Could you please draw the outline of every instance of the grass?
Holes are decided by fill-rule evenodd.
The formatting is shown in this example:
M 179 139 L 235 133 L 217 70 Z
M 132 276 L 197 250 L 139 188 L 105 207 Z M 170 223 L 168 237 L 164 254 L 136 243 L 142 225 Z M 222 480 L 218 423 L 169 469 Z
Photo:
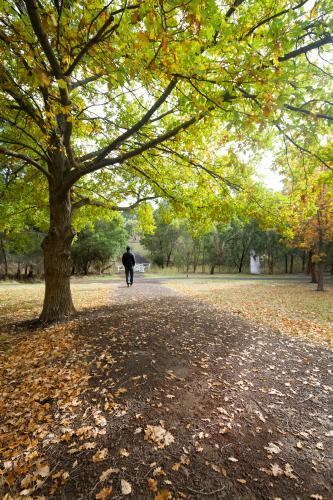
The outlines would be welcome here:
M 38 316 L 41 310 L 44 296 L 44 283 L 26 284 L 19 284 L 10 284 L 0 287 L 0 324 L 5 326 L 8 323 L 34 319 Z M 106 304 L 114 286 L 113 284 L 93 283 L 85 283 L 72 283 L 71 288 L 75 307 L 78 311 L 83 309 L 95 307 Z
M 167 283 L 168 286 L 186 295 L 212 303 L 218 307 L 232 313 L 240 315 L 257 324 L 268 326 L 288 335 L 304 337 L 310 341 L 333 345 L 333 284 L 327 284 L 325 292 L 316 292 L 312 284 L 304 282 L 295 283 L 279 281 L 272 279 L 268 281 L 226 281 L 222 282 L 205 280 L 189 281 L 171 281 Z

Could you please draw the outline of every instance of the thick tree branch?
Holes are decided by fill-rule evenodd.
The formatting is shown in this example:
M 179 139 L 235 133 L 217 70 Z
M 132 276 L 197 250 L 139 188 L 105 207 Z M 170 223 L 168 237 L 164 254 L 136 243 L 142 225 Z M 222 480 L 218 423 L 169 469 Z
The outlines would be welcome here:
M 39 14 L 37 5 L 35 0 L 25 0 L 25 2 L 32 27 L 47 58 L 49 62 L 55 77 L 60 78 L 62 73 L 61 68 L 57 59 L 56 58 L 42 24 Z
M 171 93 L 177 83 L 177 79 L 173 78 L 162 94 L 152 106 L 145 114 L 135 125 L 128 129 L 106 147 L 102 149 L 92 153 L 90 153 L 80 158 L 78 161 L 85 161 L 92 158 L 97 157 L 96 161 L 99 161 L 106 157 L 111 151 L 115 149 L 120 145 L 127 139 L 132 136 L 140 130 L 144 125 L 148 123 L 151 117 L 160 106 L 164 103 L 167 98 Z
M 198 115 L 193 117 L 161 135 L 143 144 L 139 147 L 113 158 L 108 159 L 108 158 L 102 160 L 98 162 L 95 161 L 79 169 L 72 171 L 67 177 L 63 186 L 63 190 L 67 190 L 79 179 L 86 174 L 99 170 L 104 167 L 123 163 L 129 159 L 135 157 L 159 144 L 168 140 L 175 136 L 183 130 L 185 130 L 208 115 L 212 109 L 211 107 L 208 111 L 202 112 Z
M 242 4 L 245 0 L 235 0 L 235 1 L 231 7 L 230 7 L 225 15 L 226 18 L 229 18 L 235 11 L 238 6 Z
M 333 36 L 331 35 L 326 35 L 326 36 L 315 42 L 311 43 L 307 45 L 294 50 L 288 53 L 283 56 L 278 57 L 278 61 L 281 62 L 288 61 L 286 60 L 292 59 L 308 52 L 312 50 L 320 47 L 324 45 L 331 44 L 333 43 Z
M 37 162 L 28 156 L 25 155 L 14 151 L 9 150 L 6 148 L 0 146 L 0 154 L 2 154 L 8 157 L 10 157 L 20 159 L 32 165 L 33 166 L 45 175 L 49 180 L 53 179 L 52 175 L 46 170 Z
M 67 76 L 71 75 L 74 70 L 81 60 L 92 46 L 101 41 L 107 30 L 114 20 L 115 16 L 123 13 L 127 10 L 131 10 L 139 8 L 140 4 L 130 6 L 126 6 L 111 13 L 108 18 L 95 35 L 91 38 L 88 41 L 81 49 L 76 57 L 65 73 L 66 77 Z M 119 22 L 112 26 L 112 29 L 108 31 L 108 36 L 113 33 L 118 26 L 119 28 Z M 105 11 L 103 9 L 101 12 Z
M 153 200 L 158 198 L 158 196 L 150 196 L 148 197 L 140 198 L 132 204 L 128 206 L 123 207 L 115 205 L 110 205 L 107 203 L 89 199 L 90 198 L 84 198 L 72 204 L 72 211 L 76 210 L 84 206 L 94 206 L 104 208 L 115 211 L 124 212 L 129 211 L 133 209 L 141 203 L 146 201 Z
M 98 73 L 100 74 L 93 75 L 84 79 L 77 81 L 74 82 L 70 84 L 70 89 L 72 89 L 72 90 L 78 87 L 83 86 L 89 83 L 97 80 L 103 76 L 105 74 L 103 73 Z
M 305 109 L 286 104 L 284 107 L 289 110 L 304 114 L 312 117 L 315 118 L 319 119 L 319 118 L 328 120 L 333 121 L 333 115 L 329 115 L 321 113 L 315 113 Z
M 162 94 L 146 113 L 134 126 L 127 130 L 116 139 L 108 146 L 98 155 L 96 160 L 97 162 L 101 160 L 106 157 L 109 153 L 115 149 L 120 145 L 127 139 L 132 136 L 141 129 L 144 125 L 148 123 L 151 117 L 160 106 L 164 103 L 167 98 L 171 93 L 175 87 L 177 83 L 177 79 L 173 78 Z

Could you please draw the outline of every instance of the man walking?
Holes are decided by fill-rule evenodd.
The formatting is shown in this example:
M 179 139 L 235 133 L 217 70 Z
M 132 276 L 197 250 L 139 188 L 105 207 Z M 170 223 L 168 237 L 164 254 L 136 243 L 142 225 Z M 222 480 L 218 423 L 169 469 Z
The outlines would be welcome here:
M 123 254 L 122 259 L 122 263 L 125 269 L 126 282 L 128 287 L 133 285 L 133 269 L 135 265 L 135 258 L 133 254 L 130 250 L 129 246 L 126 247 L 126 252 Z

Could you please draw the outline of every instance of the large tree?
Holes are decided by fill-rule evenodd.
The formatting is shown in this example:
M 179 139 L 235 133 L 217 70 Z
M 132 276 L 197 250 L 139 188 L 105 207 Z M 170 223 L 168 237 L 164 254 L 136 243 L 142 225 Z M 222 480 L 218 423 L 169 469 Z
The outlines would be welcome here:
M 331 120 L 323 82 L 325 75 L 318 68 L 318 59 L 311 59 L 317 52 L 321 57 L 332 42 L 329 25 L 330 2 L 316 2 L 310 12 L 307 1 L 264 0 L 260 2 L 241 0 L 223 3 L 217 0 L 109 0 L 45 0 L 0 0 L 0 100 L 1 108 L 0 151 L 5 171 L 21 186 L 37 173 L 39 186 L 47 191 L 50 221 L 48 233 L 43 243 L 45 270 L 45 299 L 41 317 L 43 321 L 58 320 L 69 316 L 73 310 L 70 288 L 70 247 L 75 233 L 72 223 L 73 213 L 87 205 L 105 206 L 111 209 L 125 209 L 124 200 L 129 199 L 130 207 L 155 196 L 167 196 L 179 207 L 186 207 L 186 196 L 223 198 L 224 191 L 212 186 L 211 178 L 223 183 L 232 191 L 242 185 L 242 171 L 237 172 L 237 183 L 225 176 L 224 169 L 241 143 L 247 148 L 259 143 L 266 125 L 299 146 L 286 129 L 297 114 L 314 119 Z M 219 210 L 219 202 L 205 204 Z M 40 197 L 40 192 L 32 192 L 32 199 Z

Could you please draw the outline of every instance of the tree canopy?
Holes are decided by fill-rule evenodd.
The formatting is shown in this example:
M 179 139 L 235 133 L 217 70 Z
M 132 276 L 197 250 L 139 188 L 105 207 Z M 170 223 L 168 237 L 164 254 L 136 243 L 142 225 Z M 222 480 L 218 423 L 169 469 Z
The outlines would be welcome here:
M 12 200 L 17 200 L 20 192 L 31 193 L 21 199 L 23 211 L 32 206 L 38 218 L 43 212 L 50 215 L 49 232 L 44 242 L 47 305 L 44 309 L 43 319 L 68 315 L 72 307 L 69 291 L 69 247 L 74 235 L 72 215 L 78 219 L 98 216 L 98 209 L 124 210 L 157 197 L 167 197 L 177 210 L 193 214 L 202 221 L 226 218 L 236 205 L 235 193 L 242 192 L 240 200 L 249 206 L 258 196 L 252 177 L 255 155 L 264 145 L 275 144 L 277 136 L 311 160 L 330 170 L 331 148 L 319 148 L 327 126 L 333 118 L 327 92 L 330 84 L 329 65 L 325 58 L 333 40 L 331 33 L 330 1 L 268 1 L 258 2 L 238 0 L 224 4 L 217 0 L 183 2 L 178 0 L 113 1 L 23 0 L 19 2 L 0 1 L 0 100 L 1 104 L 0 151 L 2 162 L 1 193 L 5 219 L 11 211 Z M 315 128 L 317 137 L 308 148 L 307 140 Z M 59 305 L 59 288 L 67 303 Z M 97 212 L 87 211 L 86 206 L 94 207 Z

